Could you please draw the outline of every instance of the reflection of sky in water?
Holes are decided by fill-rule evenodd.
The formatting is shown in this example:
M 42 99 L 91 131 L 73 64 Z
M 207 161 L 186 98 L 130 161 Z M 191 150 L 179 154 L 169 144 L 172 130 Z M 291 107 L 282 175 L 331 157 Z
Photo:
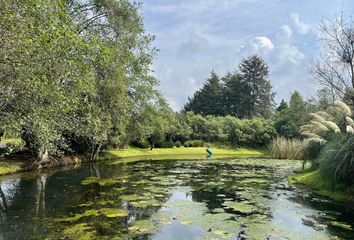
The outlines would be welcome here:
M 7 202 L 7 204 L 11 204 L 11 199 L 12 201 L 13 196 L 15 193 L 17 187 L 20 180 L 19 178 L 9 178 L 0 182 L 0 187 L 3 192 L 4 195 Z
M 164 225 L 159 229 L 157 233 L 152 236 L 152 239 L 157 240 L 174 240 L 178 239 L 183 240 L 187 240 L 194 239 L 198 237 L 201 237 L 207 233 L 203 228 L 197 226 L 181 224 L 176 218 L 169 224 Z M 166 202 L 165 206 L 171 206 L 169 207 L 164 207 L 159 210 L 162 212 L 173 212 L 177 215 L 179 213 L 174 211 L 173 207 L 176 201 L 187 201 L 192 202 L 192 197 L 190 193 L 190 188 L 179 188 L 171 195 L 170 199 Z

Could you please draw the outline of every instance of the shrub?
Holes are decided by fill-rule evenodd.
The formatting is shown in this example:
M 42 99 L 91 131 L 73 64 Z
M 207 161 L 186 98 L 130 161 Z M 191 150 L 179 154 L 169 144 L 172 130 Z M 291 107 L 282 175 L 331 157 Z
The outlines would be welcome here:
M 283 159 L 302 160 L 307 160 L 306 151 L 308 144 L 309 143 L 304 141 L 298 140 L 289 140 L 282 137 L 277 137 L 279 138 L 272 139 L 274 140 L 270 143 L 269 148 L 272 154 L 272 157 L 279 159 Z
M 179 148 L 182 146 L 181 142 L 180 141 L 176 141 L 175 144 L 176 147 Z
M 0 143 L 0 157 L 5 157 L 3 156 L 9 155 L 16 152 L 22 151 L 25 145 L 24 141 L 23 141 L 20 139 L 2 139 L 2 141 Z
M 157 142 L 155 147 L 160 148 L 172 148 L 174 146 L 173 142 L 169 141 L 159 141 Z
M 136 141 L 132 141 L 131 144 L 136 147 L 141 148 L 150 148 L 150 144 L 145 138 L 144 140 Z
M 201 140 L 190 140 L 188 142 L 187 140 L 184 144 L 183 143 L 184 147 L 203 147 L 205 145 L 203 141 Z

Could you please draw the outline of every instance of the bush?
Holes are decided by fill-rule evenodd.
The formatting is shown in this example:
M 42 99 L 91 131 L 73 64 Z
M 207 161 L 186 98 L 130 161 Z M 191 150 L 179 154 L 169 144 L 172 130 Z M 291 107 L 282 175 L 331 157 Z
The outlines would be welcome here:
M 131 144 L 136 147 L 141 148 L 150 148 L 150 144 L 145 138 L 144 140 L 136 141 L 132 141 Z
M 307 150 L 308 143 L 300 140 L 289 140 L 282 137 L 278 137 L 278 138 L 273 139 L 269 146 L 273 158 L 282 159 L 302 160 L 306 160 L 307 159 L 306 152 L 307 154 L 306 148 Z
M 184 144 L 183 143 L 184 147 L 203 147 L 205 145 L 203 141 L 201 140 L 190 140 L 188 142 L 187 140 Z
M 173 142 L 169 141 L 159 141 L 157 142 L 155 147 L 160 148 L 172 148 L 174 146 Z
M 0 157 L 3 157 L 12 153 L 14 153 L 22 151 L 25 145 L 24 141 L 23 141 L 20 139 L 2 139 L 2 140 L 0 143 Z
M 327 176 L 333 182 L 341 182 L 347 184 L 354 184 L 354 135 L 343 134 L 332 140 L 326 144 L 321 152 L 319 159 L 320 170 L 323 176 Z
M 181 142 L 180 141 L 176 141 L 175 144 L 176 147 L 179 148 L 182 146 Z

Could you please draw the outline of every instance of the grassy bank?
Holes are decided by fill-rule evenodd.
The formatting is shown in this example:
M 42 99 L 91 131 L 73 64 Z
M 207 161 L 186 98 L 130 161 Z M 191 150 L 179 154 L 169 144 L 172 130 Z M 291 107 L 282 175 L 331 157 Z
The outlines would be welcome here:
M 18 172 L 23 170 L 23 164 L 19 162 L 7 161 L 1 161 L 0 164 L 0 175 L 2 175 L 14 173 Z
M 205 159 L 206 155 L 206 148 L 202 147 L 188 148 L 180 147 L 182 148 L 157 148 L 152 150 L 131 147 L 121 150 L 112 150 L 107 152 L 110 158 L 124 158 L 130 161 L 149 159 L 159 160 L 172 159 Z M 213 158 L 242 157 L 269 157 L 269 153 L 267 150 L 261 149 L 239 148 L 217 147 L 213 149 Z M 4 175 L 32 169 L 34 168 L 29 165 L 30 160 L 26 157 L 23 157 L 24 161 L 4 160 L 0 161 L 0 175 Z M 57 160 L 53 167 L 67 166 L 87 161 L 81 156 L 67 156 Z M 107 155 L 103 154 L 98 160 L 107 160 Z
M 136 157 L 147 157 L 170 156 L 172 155 L 177 156 L 201 156 L 205 157 L 207 153 L 205 147 L 195 147 L 187 148 L 183 147 L 179 148 L 157 148 L 152 150 L 148 149 L 145 149 L 129 147 L 129 148 L 118 150 L 110 150 L 108 153 L 115 157 L 119 158 Z M 269 153 L 268 150 L 262 149 L 241 148 L 213 147 L 213 156 L 217 157 L 218 156 L 242 156 L 263 157 L 269 157 Z
M 339 184 L 334 184 L 331 182 L 318 171 L 310 171 L 293 176 L 289 177 L 289 183 L 293 184 L 305 186 L 311 188 L 315 193 L 329 198 L 338 201 L 354 201 L 354 187 L 349 188 L 343 185 Z

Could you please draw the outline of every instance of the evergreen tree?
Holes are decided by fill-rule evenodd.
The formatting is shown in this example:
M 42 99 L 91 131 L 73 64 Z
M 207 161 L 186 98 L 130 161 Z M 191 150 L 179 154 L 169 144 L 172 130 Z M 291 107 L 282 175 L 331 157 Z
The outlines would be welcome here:
M 309 102 L 305 102 L 299 92 L 295 91 L 291 96 L 289 107 L 283 108 L 281 111 L 277 110 L 277 114 L 276 114 L 274 126 L 277 130 L 278 134 L 287 138 L 301 138 L 300 130 L 300 126 L 304 125 L 308 119 L 307 113 L 311 112 L 313 110 L 313 106 Z M 282 103 L 284 102 L 285 104 L 281 104 L 278 108 L 279 109 L 286 104 L 283 100 Z
M 223 116 L 223 103 L 222 99 L 223 91 L 223 86 L 221 82 L 220 77 L 213 71 L 208 79 L 201 89 L 194 93 L 193 97 L 189 98 L 189 102 L 185 105 L 184 110 L 187 111 L 192 111 L 199 114 L 204 115 L 210 115 Z
M 283 99 L 282 100 L 280 104 L 277 108 L 276 111 L 279 112 L 284 111 L 282 110 L 288 109 L 288 105 L 286 101 Z
M 244 107 L 246 111 L 245 117 L 250 118 L 255 117 L 259 117 L 270 118 L 272 114 L 274 105 L 274 96 L 275 94 L 272 90 L 272 86 L 269 80 L 267 79 L 269 74 L 268 66 L 267 66 L 262 58 L 255 55 L 242 60 L 239 68 L 241 83 L 243 85 L 244 93 L 243 99 L 244 101 Z
M 224 115 L 230 115 L 235 116 L 240 118 L 244 118 L 246 110 L 244 106 L 245 95 L 247 94 L 246 88 L 247 86 L 241 82 L 241 80 L 240 75 L 236 72 L 232 73 L 228 73 L 223 79 L 224 83 L 225 83 L 225 87 L 223 99 L 224 107 Z

